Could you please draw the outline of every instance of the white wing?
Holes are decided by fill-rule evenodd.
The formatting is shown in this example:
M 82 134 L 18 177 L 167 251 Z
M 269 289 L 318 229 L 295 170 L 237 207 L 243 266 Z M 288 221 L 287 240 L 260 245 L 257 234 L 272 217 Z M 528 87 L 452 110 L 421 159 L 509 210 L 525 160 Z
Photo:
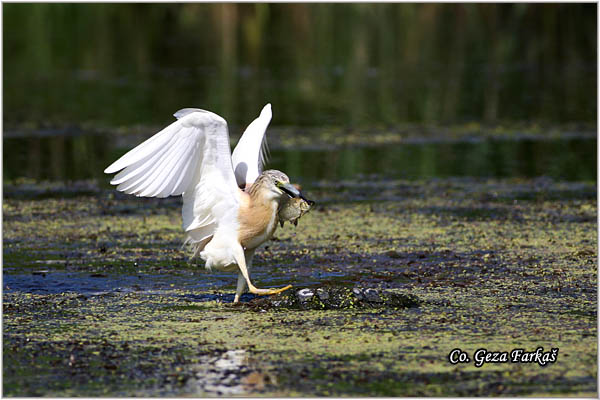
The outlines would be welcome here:
M 117 190 L 138 196 L 153 197 L 164 197 L 183 194 L 183 228 L 196 241 L 202 240 L 213 234 L 216 227 L 226 219 L 237 214 L 239 206 L 239 191 L 233 173 L 228 132 L 226 121 L 218 115 L 207 111 L 195 109 L 184 109 L 175 114 L 179 119 L 127 153 L 107 168 L 104 173 L 113 173 L 120 171 L 110 183 L 118 185 Z
M 245 184 L 252 184 L 262 172 L 263 168 L 266 163 L 268 155 L 268 150 L 265 132 L 272 118 L 271 104 L 266 104 L 262 110 L 260 116 L 253 121 L 246 129 L 240 139 L 233 152 L 232 159 L 235 176 L 238 185 L 242 186 Z

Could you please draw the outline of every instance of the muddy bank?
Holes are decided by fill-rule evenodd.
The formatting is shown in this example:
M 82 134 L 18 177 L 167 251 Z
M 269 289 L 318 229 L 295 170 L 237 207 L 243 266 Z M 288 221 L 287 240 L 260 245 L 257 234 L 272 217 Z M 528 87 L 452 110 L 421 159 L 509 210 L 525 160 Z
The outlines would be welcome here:
M 595 395 L 597 367 L 596 293 L 596 186 L 594 182 L 561 182 L 546 178 L 529 180 L 443 179 L 420 181 L 370 179 L 365 181 L 319 182 L 305 189 L 318 201 L 317 208 L 303 217 L 296 228 L 287 224 L 255 257 L 254 279 L 257 287 L 295 286 L 290 292 L 299 306 L 298 291 L 316 301 L 321 287 L 349 295 L 355 289 L 392 293 L 394 298 L 417 299 L 412 307 L 267 308 L 264 302 L 279 300 L 245 295 L 241 306 L 230 305 L 235 289 L 234 275 L 207 273 L 181 250 L 180 199 L 137 199 L 98 188 L 93 181 L 69 187 L 53 184 L 6 187 L 3 207 L 4 315 L 4 395 L 9 396 L 53 396 L 314 395 L 397 396 L 426 395 Z M 456 347 L 472 356 L 478 348 L 507 352 L 519 347 L 533 352 L 538 348 L 560 348 L 556 362 L 542 367 L 535 363 L 488 363 L 479 368 L 471 362 L 452 365 L 447 358 Z

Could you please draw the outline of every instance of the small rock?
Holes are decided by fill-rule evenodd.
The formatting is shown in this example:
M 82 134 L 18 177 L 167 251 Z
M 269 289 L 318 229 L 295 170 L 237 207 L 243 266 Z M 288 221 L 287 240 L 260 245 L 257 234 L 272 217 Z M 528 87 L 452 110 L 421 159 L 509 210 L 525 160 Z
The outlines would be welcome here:
M 353 287 L 352 292 L 357 299 L 359 300 L 363 300 L 364 298 L 364 296 L 362 292 L 359 288 L 354 288 Z
M 376 303 L 380 303 L 383 302 L 379 294 L 376 289 L 369 288 L 364 291 L 364 295 L 365 295 L 367 301 Z
M 310 289 L 309 288 L 305 288 L 303 289 L 302 289 L 297 292 L 297 296 L 300 301 L 307 301 L 313 297 L 314 296 L 314 292 Z
M 329 299 L 329 293 L 325 290 L 321 288 L 319 288 L 316 290 L 317 296 L 318 296 L 320 300 L 324 301 L 328 299 Z

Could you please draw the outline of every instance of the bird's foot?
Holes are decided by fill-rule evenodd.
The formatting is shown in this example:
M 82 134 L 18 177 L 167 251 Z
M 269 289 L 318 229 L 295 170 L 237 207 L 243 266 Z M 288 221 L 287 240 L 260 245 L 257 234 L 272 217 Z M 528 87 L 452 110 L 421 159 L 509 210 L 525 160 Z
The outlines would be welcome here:
M 286 287 L 280 288 L 262 289 L 254 288 L 250 290 L 251 293 L 259 295 L 273 295 L 278 294 L 286 290 L 290 289 L 293 285 L 287 285 Z

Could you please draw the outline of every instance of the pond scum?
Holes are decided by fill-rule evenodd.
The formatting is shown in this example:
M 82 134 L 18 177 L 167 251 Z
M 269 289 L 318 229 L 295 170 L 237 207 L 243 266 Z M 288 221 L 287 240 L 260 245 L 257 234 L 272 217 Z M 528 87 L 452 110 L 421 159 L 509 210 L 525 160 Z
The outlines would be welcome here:
M 289 296 L 332 288 L 342 294 L 371 289 L 412 299 L 408 306 L 344 307 L 327 309 L 278 307 L 286 297 L 266 299 L 245 295 L 242 305 L 231 305 L 236 277 L 215 278 L 181 252 L 179 199 L 138 199 L 99 188 L 92 182 L 82 182 L 66 187 L 38 184 L 5 185 L 3 209 L 3 392 L 5 396 L 382 396 L 597 396 L 597 218 L 595 182 L 565 183 L 542 178 L 533 180 L 440 179 L 423 181 L 324 182 L 306 189 L 318 206 L 300 220 L 298 228 L 286 224 L 256 255 L 254 273 L 257 286 L 295 284 Z M 544 351 L 559 348 L 555 363 L 489 363 L 477 368 L 472 357 L 481 347 L 494 352 L 534 351 L 541 346 Z M 86 290 L 86 284 L 109 278 L 124 285 L 100 291 Z M 460 349 L 470 356 L 470 362 L 451 364 L 448 357 L 453 349 Z M 61 273 L 69 290 L 53 290 L 50 278 Z M 33 290 L 23 283 L 35 277 L 49 286 Z M 68 286 L 68 276 L 83 276 L 82 284 Z

